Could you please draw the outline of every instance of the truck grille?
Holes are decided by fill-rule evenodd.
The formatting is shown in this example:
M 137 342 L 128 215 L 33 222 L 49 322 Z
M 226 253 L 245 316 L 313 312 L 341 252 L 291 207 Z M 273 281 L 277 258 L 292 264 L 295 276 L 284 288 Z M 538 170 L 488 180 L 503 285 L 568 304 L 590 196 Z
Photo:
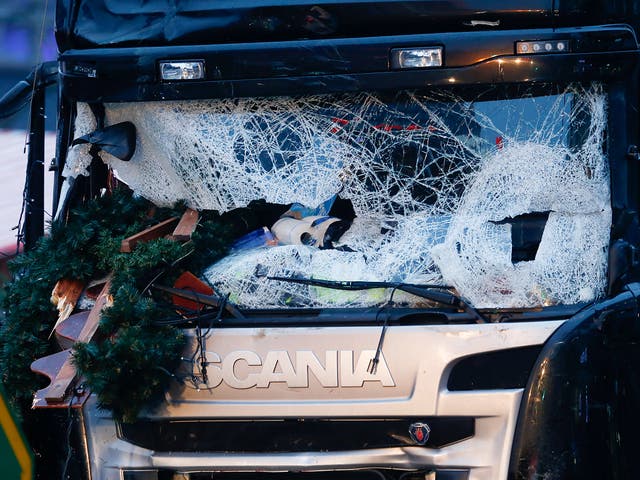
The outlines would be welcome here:
M 351 470 L 322 472 L 252 473 L 206 472 L 145 471 L 131 471 L 123 472 L 123 480 L 469 480 L 469 470 L 450 469 L 405 471 L 385 469 L 373 469 L 371 470 Z
M 428 439 L 423 446 L 429 448 L 440 448 L 473 436 L 475 424 L 473 417 L 412 417 L 397 419 L 353 419 L 345 420 L 311 419 L 247 420 L 218 421 L 212 420 L 140 420 L 133 423 L 120 424 L 120 438 L 138 446 L 160 452 L 178 451 L 183 452 L 286 452 L 355 450 L 419 445 L 409 434 L 410 425 L 417 422 L 426 423 L 430 429 Z

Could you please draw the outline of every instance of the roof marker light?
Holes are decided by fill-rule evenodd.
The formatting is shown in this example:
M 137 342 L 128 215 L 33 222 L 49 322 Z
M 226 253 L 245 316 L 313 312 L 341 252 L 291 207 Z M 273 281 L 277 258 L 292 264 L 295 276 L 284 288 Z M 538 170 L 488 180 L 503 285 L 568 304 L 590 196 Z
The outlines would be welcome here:
M 204 79 L 204 60 L 186 60 L 182 61 L 164 61 L 160 62 L 160 71 L 162 80 L 174 81 L 177 80 L 193 80 Z
M 391 50 L 391 67 L 395 69 L 433 68 L 443 66 L 443 47 L 413 47 L 411 48 L 400 48 Z
M 515 43 L 516 49 L 516 54 L 522 55 L 529 54 L 556 53 L 569 52 L 569 40 L 556 40 L 548 41 L 519 41 Z

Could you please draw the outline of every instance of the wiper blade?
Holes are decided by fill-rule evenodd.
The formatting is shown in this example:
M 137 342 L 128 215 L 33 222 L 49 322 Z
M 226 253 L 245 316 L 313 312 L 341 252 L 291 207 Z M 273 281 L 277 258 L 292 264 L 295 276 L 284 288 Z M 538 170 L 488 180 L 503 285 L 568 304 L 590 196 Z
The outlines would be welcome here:
M 348 281 L 336 280 L 310 279 L 298 277 L 267 276 L 266 279 L 324 287 L 343 290 L 361 290 L 379 288 L 395 288 L 403 290 L 406 287 L 437 289 L 450 289 L 454 287 L 432 284 L 413 284 L 394 282 L 366 281 Z
M 380 288 L 390 288 L 403 291 L 417 296 L 432 301 L 456 308 L 460 308 L 473 316 L 478 323 L 486 323 L 486 321 L 478 311 L 465 300 L 461 297 L 445 290 L 453 287 L 440 285 L 426 284 L 422 285 L 392 282 L 366 281 L 343 281 L 294 277 L 267 276 L 267 279 L 292 283 L 343 290 L 353 291 Z

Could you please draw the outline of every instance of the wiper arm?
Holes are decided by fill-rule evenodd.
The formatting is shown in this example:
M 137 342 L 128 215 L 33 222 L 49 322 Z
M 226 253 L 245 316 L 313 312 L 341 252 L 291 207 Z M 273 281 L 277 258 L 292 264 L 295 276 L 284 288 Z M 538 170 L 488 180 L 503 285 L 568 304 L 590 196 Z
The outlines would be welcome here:
M 379 288 L 391 288 L 409 293 L 425 299 L 456 308 L 460 308 L 470 314 L 475 318 L 477 323 L 486 323 L 486 321 L 478 311 L 466 301 L 463 298 L 445 290 L 453 287 L 438 285 L 426 284 L 422 285 L 392 282 L 366 281 L 344 281 L 317 279 L 312 279 L 296 277 L 267 276 L 266 279 L 334 289 L 352 291 Z
M 225 309 L 235 317 L 239 319 L 243 319 L 246 317 L 235 306 L 227 301 L 222 302 L 219 297 L 203 294 L 192 291 L 152 284 L 152 288 L 186 299 L 193 301 L 200 304 L 220 308 L 221 303 Z

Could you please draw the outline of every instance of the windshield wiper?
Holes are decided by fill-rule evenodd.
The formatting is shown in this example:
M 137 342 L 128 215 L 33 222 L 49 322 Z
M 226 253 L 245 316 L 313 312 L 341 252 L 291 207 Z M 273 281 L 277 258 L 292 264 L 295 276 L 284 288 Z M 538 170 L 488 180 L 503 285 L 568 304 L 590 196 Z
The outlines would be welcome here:
M 220 297 L 208 295 L 188 290 L 180 289 L 153 284 L 152 288 L 171 294 L 184 299 L 187 299 L 202 305 L 220 308 L 221 306 L 235 317 L 239 319 L 244 319 L 245 317 L 238 309 L 238 308 L 226 300 Z
M 438 285 L 426 284 L 422 285 L 392 282 L 366 281 L 344 281 L 291 277 L 267 276 L 266 279 L 334 289 L 353 291 L 380 288 L 389 288 L 406 292 L 428 300 L 456 308 L 461 308 L 475 318 L 477 323 L 486 323 L 486 320 L 475 308 L 462 298 L 446 290 L 453 287 Z

